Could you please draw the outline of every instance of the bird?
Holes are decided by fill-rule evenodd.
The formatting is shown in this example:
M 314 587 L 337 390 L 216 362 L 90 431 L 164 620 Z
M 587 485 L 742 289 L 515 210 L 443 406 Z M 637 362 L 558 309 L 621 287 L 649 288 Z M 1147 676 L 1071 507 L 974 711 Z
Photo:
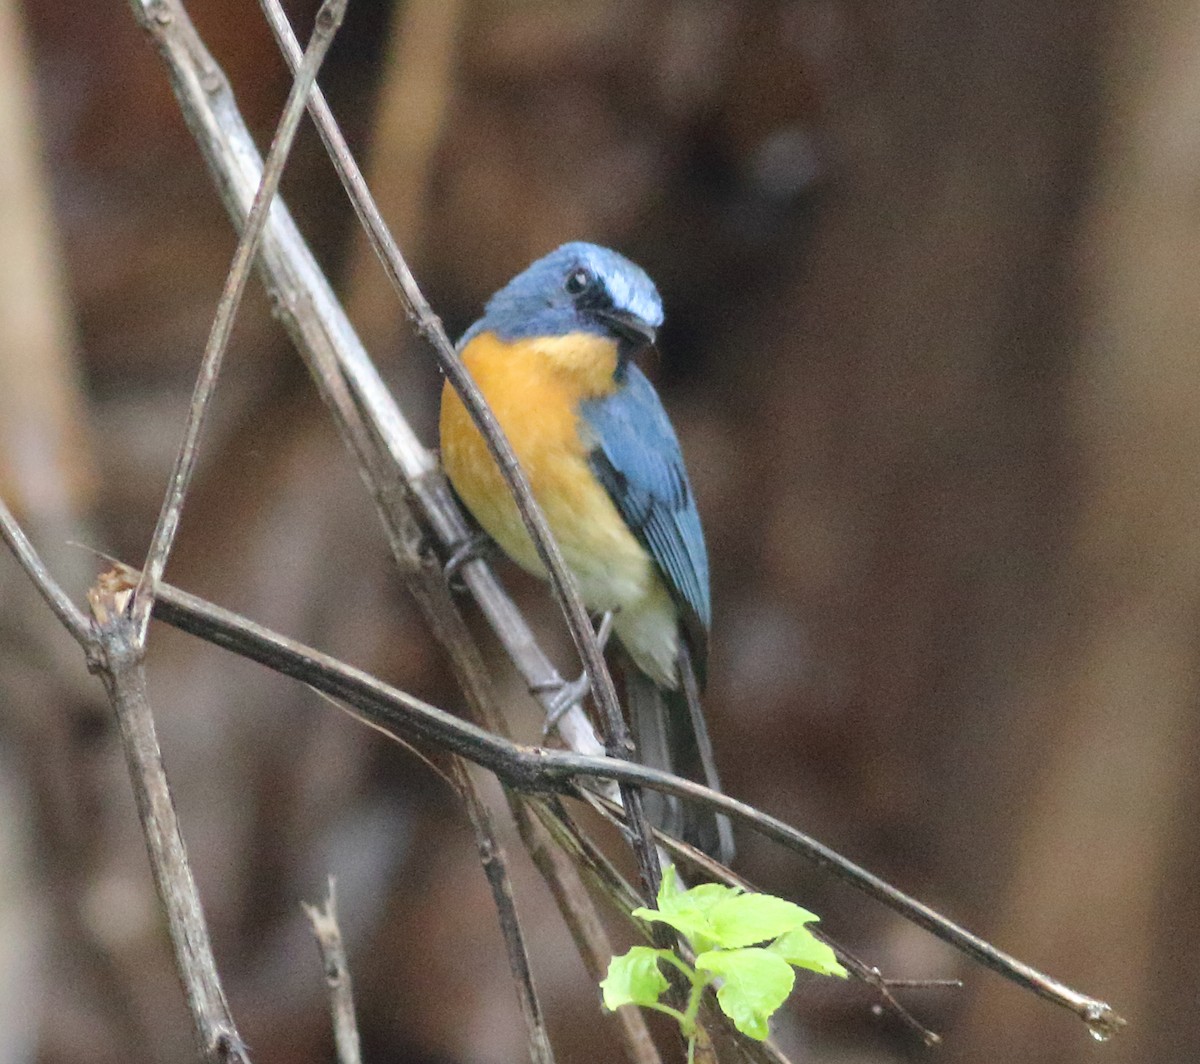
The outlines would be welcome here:
M 590 611 L 609 616 L 619 646 L 625 692 L 639 761 L 721 789 L 700 700 L 705 685 L 712 618 L 707 551 L 695 497 L 674 429 L 655 389 L 634 360 L 652 348 L 664 317 L 661 297 L 648 275 L 625 256 L 595 244 L 571 241 L 540 258 L 491 296 L 481 316 L 462 336 L 456 348 L 507 437 Z M 441 461 L 453 488 L 484 533 L 523 569 L 545 579 L 546 571 L 488 446 L 448 380 L 441 391 L 440 424 Z M 646 810 L 655 824 L 728 864 L 735 852 L 728 818 L 691 803 L 647 793 Z

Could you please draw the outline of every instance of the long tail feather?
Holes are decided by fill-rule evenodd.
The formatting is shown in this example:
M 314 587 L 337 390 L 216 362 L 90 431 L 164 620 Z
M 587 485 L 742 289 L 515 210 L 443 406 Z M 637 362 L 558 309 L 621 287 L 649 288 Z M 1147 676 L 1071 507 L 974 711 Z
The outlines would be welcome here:
M 639 759 L 644 763 L 720 790 L 720 783 L 690 661 L 684 649 L 680 656 L 681 687 L 674 691 L 661 689 L 631 662 L 625 662 L 625 688 Z M 644 798 L 646 811 L 652 822 L 668 833 L 682 838 L 727 865 L 734 857 L 734 847 L 731 828 L 727 818 L 697 805 L 647 791 Z

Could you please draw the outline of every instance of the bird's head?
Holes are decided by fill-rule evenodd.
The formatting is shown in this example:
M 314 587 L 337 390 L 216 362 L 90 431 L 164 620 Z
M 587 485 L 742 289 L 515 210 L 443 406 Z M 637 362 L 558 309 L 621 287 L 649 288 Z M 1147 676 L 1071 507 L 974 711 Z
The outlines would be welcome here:
M 641 268 L 612 250 L 588 243 L 574 242 L 562 246 L 535 262 L 490 298 L 483 317 L 469 331 L 464 341 L 482 332 L 495 332 L 502 340 L 563 336 L 580 332 L 609 337 L 634 350 L 650 346 L 663 319 L 662 301 L 652 281 Z

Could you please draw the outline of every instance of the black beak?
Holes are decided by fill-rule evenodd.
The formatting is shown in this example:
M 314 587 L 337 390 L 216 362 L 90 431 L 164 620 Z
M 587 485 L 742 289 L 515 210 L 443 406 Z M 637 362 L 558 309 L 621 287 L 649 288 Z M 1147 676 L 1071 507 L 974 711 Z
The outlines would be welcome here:
M 657 329 L 638 316 L 627 312 L 606 308 L 593 311 L 594 316 L 606 325 L 623 340 L 627 341 L 639 347 L 654 345 Z

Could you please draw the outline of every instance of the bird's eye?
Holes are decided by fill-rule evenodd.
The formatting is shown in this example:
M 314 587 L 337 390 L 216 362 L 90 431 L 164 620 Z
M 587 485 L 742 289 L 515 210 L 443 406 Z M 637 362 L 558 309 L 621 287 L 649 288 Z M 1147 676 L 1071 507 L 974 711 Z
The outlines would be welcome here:
M 592 279 L 591 273 L 585 268 L 580 267 L 568 274 L 564 282 L 564 288 L 569 295 L 577 295 L 585 291 Z

